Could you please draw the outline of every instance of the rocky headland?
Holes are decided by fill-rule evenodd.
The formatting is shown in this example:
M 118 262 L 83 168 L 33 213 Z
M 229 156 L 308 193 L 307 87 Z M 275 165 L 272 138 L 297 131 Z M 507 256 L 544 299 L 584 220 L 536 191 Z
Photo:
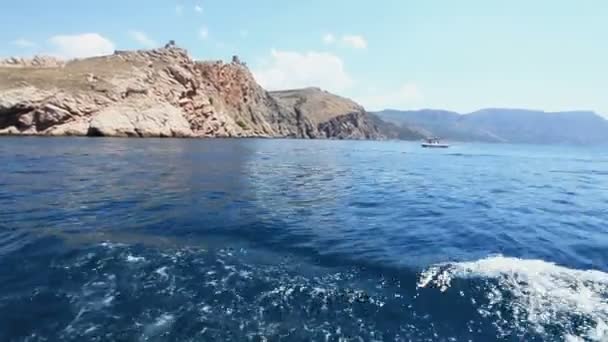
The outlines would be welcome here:
M 399 138 L 395 127 L 366 112 L 364 108 L 352 101 L 315 88 L 274 92 L 268 92 L 257 83 L 246 65 L 236 57 L 229 63 L 218 61 L 194 61 L 185 50 L 171 43 L 160 49 L 132 51 L 116 51 L 113 55 L 66 61 L 48 57 L 36 57 L 32 59 L 12 58 L 0 61 L 0 134 L 9 135 L 90 136 L 137 137 L 282 137 L 305 138 L 369 139 Z

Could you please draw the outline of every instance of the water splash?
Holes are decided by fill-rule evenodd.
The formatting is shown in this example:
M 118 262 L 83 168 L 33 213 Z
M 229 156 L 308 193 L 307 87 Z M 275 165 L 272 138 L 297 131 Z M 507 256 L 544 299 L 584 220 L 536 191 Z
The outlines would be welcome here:
M 561 337 L 570 341 L 586 340 L 595 341 L 608 341 L 608 274 L 600 271 L 571 269 L 541 260 L 528 260 L 499 256 L 494 256 L 472 262 L 450 263 L 435 265 L 422 272 L 417 283 L 418 288 L 436 288 L 445 293 L 458 286 L 454 284 L 458 279 L 472 280 L 479 279 L 483 282 L 479 287 L 485 298 L 477 311 L 483 316 L 492 318 L 505 336 L 514 332 L 524 334 L 531 330 L 540 335 L 550 336 L 550 332 L 560 331 Z

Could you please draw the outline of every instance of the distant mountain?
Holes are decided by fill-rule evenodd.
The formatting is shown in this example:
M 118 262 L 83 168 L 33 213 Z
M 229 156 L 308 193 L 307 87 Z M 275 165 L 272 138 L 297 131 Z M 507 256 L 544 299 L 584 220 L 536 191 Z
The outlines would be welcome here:
M 451 140 L 466 141 L 477 141 L 498 142 L 503 141 L 499 138 L 494 136 L 490 133 L 482 130 L 477 130 L 464 124 L 460 113 L 438 110 L 401 111 L 395 110 L 385 110 L 385 111 L 374 113 L 384 120 L 393 123 L 402 127 L 406 127 L 423 132 L 426 137 L 436 136 Z
M 490 108 L 463 115 L 458 113 L 440 110 L 427 110 L 409 111 L 387 110 L 375 113 L 379 117 L 386 121 L 405 127 L 426 131 L 428 135 L 438 136 L 444 139 L 462 141 L 556 144 L 595 144 L 608 143 L 608 121 L 594 112 L 584 111 L 558 112 L 548 112 L 531 110 Z
M 381 132 L 390 139 L 411 140 L 420 140 L 430 135 L 427 131 L 426 131 L 405 125 L 398 124 L 385 120 L 374 114 L 368 112 L 368 117 L 379 132 Z

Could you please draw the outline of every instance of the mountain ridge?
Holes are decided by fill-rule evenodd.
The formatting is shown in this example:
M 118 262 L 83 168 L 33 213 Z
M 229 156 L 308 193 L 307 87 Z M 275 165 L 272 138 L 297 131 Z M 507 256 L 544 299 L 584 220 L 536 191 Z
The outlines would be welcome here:
M 517 143 L 562 144 L 599 144 L 608 143 L 608 120 L 595 112 L 587 110 L 576 110 L 553 112 L 538 110 L 503 108 L 486 108 L 465 114 L 451 111 L 426 109 L 410 111 L 386 110 L 374 113 L 381 118 L 394 124 L 410 127 L 418 127 L 428 131 L 430 135 L 439 136 L 447 140 Z

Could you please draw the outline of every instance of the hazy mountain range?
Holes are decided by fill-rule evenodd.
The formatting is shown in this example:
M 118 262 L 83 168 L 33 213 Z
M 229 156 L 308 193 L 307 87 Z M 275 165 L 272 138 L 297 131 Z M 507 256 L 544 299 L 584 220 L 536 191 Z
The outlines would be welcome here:
M 374 113 L 383 120 L 394 124 L 405 129 L 418 131 L 427 136 L 436 136 L 447 140 L 518 143 L 557 144 L 599 144 L 608 143 L 608 121 L 601 116 L 590 111 L 547 112 L 534 110 L 495 108 L 489 108 L 466 114 L 440 110 L 422 110 L 410 111 L 386 110 Z

